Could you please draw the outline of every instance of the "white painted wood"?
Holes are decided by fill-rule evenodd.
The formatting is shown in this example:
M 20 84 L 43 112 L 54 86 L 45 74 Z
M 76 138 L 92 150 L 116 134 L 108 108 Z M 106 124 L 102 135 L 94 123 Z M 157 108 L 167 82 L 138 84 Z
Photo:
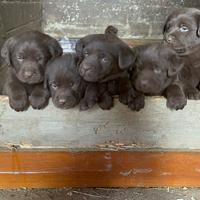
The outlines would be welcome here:
M 120 149 L 130 149 L 135 148 L 139 149 L 152 148 L 183 149 L 200 149 L 200 101 L 189 101 L 187 107 L 182 111 L 171 111 L 166 108 L 166 99 L 158 97 L 147 98 L 145 109 L 139 112 L 130 111 L 127 107 L 121 104 L 116 99 L 115 107 L 109 111 L 103 111 L 98 108 L 83 112 L 81 112 L 76 108 L 68 110 L 61 110 L 54 107 L 51 102 L 46 109 L 38 111 L 31 108 L 27 111 L 18 113 L 9 108 L 7 97 L 0 96 L 0 147 L 8 147 L 11 145 L 19 145 L 23 148 L 68 148 L 77 149 L 82 148 L 86 149 L 95 148 L 115 150 Z

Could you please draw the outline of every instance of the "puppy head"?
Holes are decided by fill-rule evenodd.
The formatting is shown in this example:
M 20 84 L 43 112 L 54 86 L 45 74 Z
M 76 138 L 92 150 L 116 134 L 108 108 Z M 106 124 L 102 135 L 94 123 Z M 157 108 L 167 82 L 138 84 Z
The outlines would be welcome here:
M 200 10 L 192 8 L 185 8 L 174 11 L 169 17 L 168 17 L 164 26 L 163 32 L 165 41 L 167 42 L 169 46 L 173 48 L 178 54 L 183 56 L 191 54 L 200 44 Z
M 75 55 L 73 54 L 67 54 L 60 57 L 58 57 L 51 61 L 47 64 L 47 68 L 45 74 L 45 79 L 44 83 L 45 87 L 49 89 L 51 94 L 53 103 L 56 107 L 60 108 L 65 109 L 71 108 L 75 106 L 79 103 L 81 95 L 80 85 L 81 83 L 81 78 L 78 72 L 77 65 L 77 59 Z
M 82 77 L 87 81 L 92 82 L 100 82 L 112 76 L 130 68 L 133 64 L 135 60 L 135 56 L 129 47 L 122 41 L 117 37 L 117 29 L 113 29 L 115 28 L 110 26 L 105 30 L 105 34 L 99 34 L 89 35 L 79 40 L 76 46 L 76 51 L 81 61 L 79 65 L 79 72 Z
M 152 45 L 137 47 L 138 55 L 135 65 L 135 73 L 133 73 L 132 80 L 134 83 L 136 89 L 141 92 L 145 94 L 152 95 L 160 95 L 172 82 L 175 78 L 178 72 L 182 69 L 183 65 L 181 60 L 175 51 L 171 50 L 170 48 L 165 46 L 161 44 L 152 44 Z
M 62 50 L 60 46 L 56 40 L 46 35 L 36 31 L 29 31 L 19 35 L 15 36 L 8 39 L 4 44 L 1 51 L 1 55 L 9 66 L 13 68 L 13 72 L 14 72 L 16 76 L 21 82 L 29 84 L 34 84 L 42 82 L 44 78 L 44 73 L 47 61 L 54 57 L 62 54 Z

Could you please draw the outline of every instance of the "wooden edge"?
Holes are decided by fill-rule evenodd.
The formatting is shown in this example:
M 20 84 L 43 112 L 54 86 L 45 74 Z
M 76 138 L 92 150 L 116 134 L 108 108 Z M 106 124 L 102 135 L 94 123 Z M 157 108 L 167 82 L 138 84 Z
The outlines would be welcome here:
M 132 47 L 145 44 L 149 43 L 153 43 L 162 41 L 162 38 L 155 39 L 151 38 L 153 39 L 149 38 L 145 39 L 140 38 L 142 39 L 130 38 L 119 38 L 121 39 L 125 42 Z M 74 37 L 70 38 L 70 39 L 74 39 L 77 40 L 81 38 L 72 38 Z M 61 38 L 56 38 L 59 39 Z
M 0 188 L 19 188 L 23 187 L 30 188 L 50 188 L 73 187 L 166 187 L 164 186 L 171 187 L 200 187 L 200 153 L 191 152 L 79 152 L 75 153 L 65 152 L 0 152 Z
M 123 41 L 127 43 L 130 47 L 135 47 L 136 46 L 143 45 L 151 43 L 156 43 L 162 41 L 161 39 L 123 39 Z

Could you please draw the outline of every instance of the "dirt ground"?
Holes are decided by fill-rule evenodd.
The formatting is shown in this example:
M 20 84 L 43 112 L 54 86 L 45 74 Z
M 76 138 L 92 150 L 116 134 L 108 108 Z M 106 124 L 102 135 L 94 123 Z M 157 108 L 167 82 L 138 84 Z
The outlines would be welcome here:
M 105 199 L 114 200 L 200 200 L 200 189 L 193 189 L 183 188 L 179 189 L 165 188 L 160 189 L 156 188 L 142 189 L 139 188 L 135 189 L 108 189 L 104 188 L 88 189 L 81 189 L 67 188 L 65 189 L 59 189 L 29 190 L 24 189 L 16 190 L 0 190 L 0 200 L 107 200 Z

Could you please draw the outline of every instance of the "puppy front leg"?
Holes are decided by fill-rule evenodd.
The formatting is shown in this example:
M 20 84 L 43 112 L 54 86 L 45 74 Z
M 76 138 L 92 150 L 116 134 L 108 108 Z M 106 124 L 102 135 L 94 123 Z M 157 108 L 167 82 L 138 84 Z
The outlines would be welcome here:
M 185 86 L 184 89 L 185 94 L 188 99 L 197 100 L 199 100 L 200 98 L 200 92 L 197 88 L 187 85 L 189 86 Z
M 114 101 L 112 95 L 107 91 L 106 91 L 101 95 L 99 97 L 98 104 L 100 108 L 104 110 L 108 110 L 112 108 L 114 105 Z
M 83 111 L 87 110 L 91 108 L 97 103 L 98 95 L 98 87 L 96 83 L 87 83 L 87 84 L 86 88 L 85 93 L 82 100 L 80 102 L 80 110 Z
M 49 91 L 46 89 L 44 89 L 43 84 L 38 84 L 40 85 L 35 86 L 29 97 L 29 99 L 30 103 L 34 110 L 35 109 L 42 109 L 48 105 L 48 101 L 50 96 Z
M 18 112 L 21 111 L 23 111 L 27 109 L 29 105 L 28 103 L 28 99 L 26 91 L 24 87 L 21 83 L 16 80 L 11 80 L 5 84 L 5 93 L 8 95 L 9 99 L 9 104 L 11 108 Z
M 120 78 L 119 81 L 119 100 L 122 104 L 127 105 L 129 104 L 129 92 L 132 88 L 132 87 L 130 83 L 130 79 L 129 81 L 128 77 L 124 77 L 126 78 Z
M 144 109 L 145 103 L 145 98 L 143 94 L 138 92 L 133 88 L 129 79 L 127 78 L 122 78 L 124 79 L 120 79 L 119 86 L 119 101 L 123 104 L 128 105 L 129 108 L 134 111 L 140 111 L 143 107 Z
M 177 84 L 174 84 L 170 86 L 166 89 L 165 93 L 167 100 L 167 107 L 174 110 L 179 110 L 184 108 L 187 103 L 187 100 L 183 90 L 182 86 L 181 86 Z
M 98 104 L 100 108 L 104 110 L 108 110 L 112 108 L 114 104 L 113 95 L 114 95 L 116 91 L 115 90 L 115 82 L 111 81 L 109 82 L 103 83 L 99 83 L 98 88 Z
M 144 94 L 141 93 L 136 91 L 134 88 L 130 88 L 130 90 L 128 92 L 127 96 L 128 102 L 128 106 L 131 110 L 135 111 L 139 111 L 144 108 L 145 104 L 145 98 Z

